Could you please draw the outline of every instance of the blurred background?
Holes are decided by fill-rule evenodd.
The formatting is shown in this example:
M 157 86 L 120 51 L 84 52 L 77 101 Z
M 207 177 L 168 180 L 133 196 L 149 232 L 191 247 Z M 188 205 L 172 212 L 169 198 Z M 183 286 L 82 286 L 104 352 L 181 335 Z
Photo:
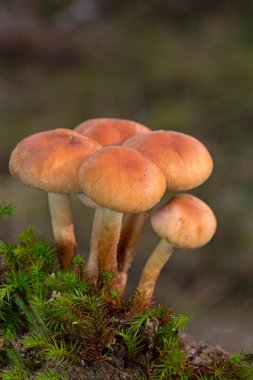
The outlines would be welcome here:
M 161 274 L 155 293 L 156 300 L 167 304 L 176 313 L 189 313 L 194 316 L 188 330 L 194 337 L 218 344 L 230 351 L 253 351 L 253 182 L 252 178 L 253 144 L 253 1 L 219 0 L 208 1 L 198 0 L 127 0 L 0 0 L 0 201 L 13 202 L 18 206 L 14 217 L 3 218 L 0 222 L 0 238 L 6 241 L 16 238 L 18 233 L 28 225 L 34 225 L 39 234 L 52 240 L 46 193 L 26 188 L 8 175 L 8 162 L 11 151 L 19 140 L 32 133 L 55 128 L 72 128 L 85 119 L 96 117 L 115 117 L 133 119 L 154 129 L 171 129 L 191 134 L 205 143 L 214 157 L 215 165 L 214 173 L 206 183 L 192 192 L 208 203 L 217 215 L 218 229 L 215 237 L 210 244 L 198 250 L 185 252 L 177 250 Z M 83 207 L 77 198 L 72 197 L 80 253 L 87 254 L 93 211 Z M 158 240 L 148 223 L 140 242 L 138 252 L 130 278 L 128 295 L 135 289 L 142 266 Z

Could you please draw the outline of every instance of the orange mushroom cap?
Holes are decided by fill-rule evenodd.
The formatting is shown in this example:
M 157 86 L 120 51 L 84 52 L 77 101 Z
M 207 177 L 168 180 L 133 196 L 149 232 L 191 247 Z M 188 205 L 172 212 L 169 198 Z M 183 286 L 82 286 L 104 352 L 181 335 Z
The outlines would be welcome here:
M 210 241 L 216 230 L 217 224 L 215 216 L 213 212 L 208 205 L 198 198 L 192 195 L 186 194 L 173 196 L 166 205 L 162 207 L 153 214 L 151 218 L 151 223 L 153 228 L 158 235 L 166 240 L 171 244 L 179 248 L 190 249 L 201 247 Z
M 155 131 L 148 134 L 135 136 L 125 141 L 122 145 L 138 151 L 157 165 L 163 172 L 165 176 L 167 184 L 167 189 L 173 191 L 187 190 L 198 186 L 204 182 L 211 174 L 213 167 L 213 162 L 210 154 L 205 146 L 201 142 L 189 135 L 173 131 Z
M 145 126 L 134 121 L 122 119 L 110 118 L 99 118 L 88 120 L 78 125 L 74 130 L 98 142 L 103 146 L 120 145 L 124 141 L 129 138 L 137 134 L 141 134 L 150 132 L 150 129 Z
M 44 190 L 48 192 L 54 192 L 69 193 L 81 191 L 78 182 L 78 171 L 81 165 L 87 157 L 102 147 L 94 141 L 71 130 L 65 129 L 56 129 L 54 130 L 40 132 L 27 137 L 17 144 L 11 155 L 9 165 L 9 169 L 12 175 L 18 178 L 27 186 Z
M 151 208 L 158 203 L 165 191 L 166 187 L 166 182 L 162 171 L 154 164 L 135 150 L 125 147 L 106 147 L 95 153 L 81 166 L 79 174 L 79 184 L 83 191 L 93 200 L 100 205 L 118 212 L 125 212 L 136 213 L 144 211 Z

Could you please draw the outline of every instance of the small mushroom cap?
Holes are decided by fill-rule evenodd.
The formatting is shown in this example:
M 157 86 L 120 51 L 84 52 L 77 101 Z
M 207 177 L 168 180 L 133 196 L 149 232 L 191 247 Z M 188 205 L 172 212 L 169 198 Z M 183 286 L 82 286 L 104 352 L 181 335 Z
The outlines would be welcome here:
M 103 146 L 120 145 L 124 141 L 129 138 L 137 134 L 141 134 L 150 132 L 150 129 L 143 125 L 133 121 L 129 120 L 120 119 L 112 118 L 98 118 L 88 120 L 78 125 L 74 130 L 98 142 Z
M 11 155 L 9 166 L 10 171 L 13 176 L 17 177 L 26 185 L 30 187 L 41 189 L 48 192 L 58 192 L 65 193 L 80 192 L 81 190 L 78 184 L 78 172 L 81 165 L 87 157 L 102 147 L 96 142 L 71 130 L 65 129 L 56 129 L 54 130 L 40 132 L 23 139 L 15 148 Z
M 166 183 L 165 178 L 161 170 L 154 164 L 138 152 L 129 148 L 123 147 L 106 147 L 92 155 L 80 168 L 79 177 L 79 184 L 83 191 L 93 200 L 101 206 L 120 212 L 138 213 L 149 209 L 159 202 L 165 191 L 166 187 Z
M 179 248 L 190 249 L 201 247 L 210 241 L 216 230 L 217 224 L 215 215 L 208 205 L 206 205 L 203 201 L 196 197 L 188 194 L 183 194 L 172 197 L 166 205 L 162 207 L 153 214 L 151 218 L 151 223 L 154 230 L 160 237 L 166 239 L 171 244 Z
M 211 174 L 213 167 L 213 162 L 210 154 L 206 148 L 201 142 L 189 135 L 173 131 L 156 131 L 148 134 L 135 136 L 124 142 L 122 145 L 135 149 L 151 160 L 153 162 L 162 170 L 165 176 L 167 184 L 167 189 L 173 191 L 178 191 L 191 189 L 196 187 L 203 183 Z

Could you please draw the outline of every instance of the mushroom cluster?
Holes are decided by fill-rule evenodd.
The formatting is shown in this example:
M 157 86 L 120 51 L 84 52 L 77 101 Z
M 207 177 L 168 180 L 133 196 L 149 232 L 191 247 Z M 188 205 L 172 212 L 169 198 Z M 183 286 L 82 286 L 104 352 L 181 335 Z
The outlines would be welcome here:
M 86 206 L 95 208 L 95 212 L 91 236 L 90 251 L 86 269 L 92 282 L 100 281 L 105 270 L 110 270 L 113 275 L 112 287 L 117 289 L 120 295 L 124 294 L 128 276 L 136 250 L 136 245 L 145 222 L 166 191 L 174 192 L 190 190 L 202 184 L 211 174 L 213 167 L 212 159 L 206 147 L 198 140 L 188 135 L 173 131 L 152 131 L 147 127 L 134 121 L 118 119 L 101 118 L 88 120 L 80 124 L 74 129 L 58 129 L 37 133 L 27 137 L 17 144 L 11 155 L 9 166 L 10 172 L 27 186 L 47 191 L 53 232 L 58 252 L 60 267 L 65 268 L 69 266 L 77 251 L 70 197 L 70 193 L 76 193 Z M 210 208 L 201 200 L 189 194 L 175 194 L 166 204 L 152 214 L 151 219 L 152 227 L 161 239 L 154 251 L 143 268 L 138 287 L 151 298 L 160 272 L 170 256 L 174 247 L 190 249 L 202 246 L 211 239 L 216 229 L 216 219 Z

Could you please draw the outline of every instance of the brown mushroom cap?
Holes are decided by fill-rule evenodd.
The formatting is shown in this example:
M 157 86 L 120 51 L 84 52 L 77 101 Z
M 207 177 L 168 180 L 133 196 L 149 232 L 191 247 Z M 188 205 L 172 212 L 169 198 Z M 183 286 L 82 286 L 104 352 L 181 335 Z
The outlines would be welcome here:
M 124 142 L 123 145 L 129 147 L 138 151 L 157 165 L 163 172 L 165 176 L 167 184 L 167 189 L 174 191 L 187 190 L 198 186 L 204 182 L 211 174 L 213 167 L 213 161 L 206 147 L 198 140 L 186 134 L 173 131 L 156 131 L 148 134 L 135 136 Z
M 15 148 L 10 159 L 9 168 L 12 175 L 19 178 L 24 184 L 30 187 L 41 189 L 48 192 L 58 192 L 65 193 L 80 192 L 81 190 L 78 184 L 78 171 L 81 165 L 88 156 L 102 147 L 96 142 L 71 130 L 65 129 L 55 129 L 34 134 L 22 140 Z
M 160 237 L 166 239 L 171 244 L 177 247 L 187 249 L 191 249 L 200 247 L 206 244 L 213 236 L 216 230 L 217 224 L 215 216 L 212 210 L 201 200 L 193 195 L 186 194 L 183 194 L 172 197 L 168 203 L 153 214 L 151 218 L 151 223 L 154 230 Z
M 124 147 L 108 147 L 102 149 L 94 154 L 81 166 L 79 174 L 79 184 L 83 191 L 93 200 L 100 205 L 118 212 L 125 212 L 136 213 L 144 211 L 151 208 L 158 203 L 165 191 L 166 187 L 166 182 L 162 171 L 154 164 L 138 152 L 132 149 Z
M 150 132 L 150 129 L 143 125 L 133 121 L 129 120 L 120 119 L 112 118 L 98 118 L 88 120 L 78 125 L 74 130 L 98 142 L 103 146 L 120 145 L 124 141 L 129 138 L 137 134 L 141 134 Z

